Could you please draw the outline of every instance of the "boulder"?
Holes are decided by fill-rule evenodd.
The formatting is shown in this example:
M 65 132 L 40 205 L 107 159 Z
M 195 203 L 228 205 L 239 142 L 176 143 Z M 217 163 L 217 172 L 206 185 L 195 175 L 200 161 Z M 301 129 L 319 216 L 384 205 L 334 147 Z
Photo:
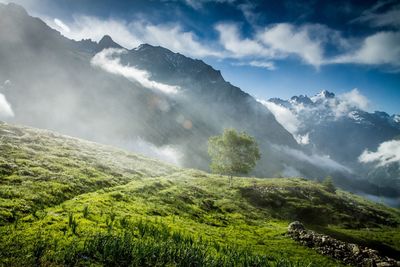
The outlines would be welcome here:
M 288 227 L 288 231 L 290 232 L 294 232 L 301 231 L 305 230 L 305 228 L 303 224 L 302 223 L 298 221 L 293 221 L 295 222 L 290 223 Z

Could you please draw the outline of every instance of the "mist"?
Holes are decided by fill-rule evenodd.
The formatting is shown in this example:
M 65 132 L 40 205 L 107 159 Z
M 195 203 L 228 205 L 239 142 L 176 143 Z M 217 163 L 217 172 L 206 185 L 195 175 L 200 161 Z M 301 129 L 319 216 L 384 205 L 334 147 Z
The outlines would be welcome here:
M 207 153 L 207 141 L 210 136 L 221 134 L 225 128 L 234 128 L 240 131 L 245 131 L 256 138 L 260 146 L 262 157 L 252 175 L 263 177 L 272 177 L 280 175 L 313 179 L 329 175 L 338 176 L 342 184 L 350 184 L 362 178 L 369 169 L 355 164 L 350 166 L 345 159 L 325 149 L 332 143 L 329 139 L 325 147 L 315 146 L 315 132 L 303 130 L 303 124 L 294 110 L 268 102 L 261 102 L 224 79 L 220 72 L 200 60 L 192 59 L 164 48 L 146 44 L 130 50 L 122 48 L 111 40 L 96 42 L 89 40 L 76 41 L 68 39 L 39 20 L 31 18 L 21 9 L 14 7 L 7 11 L 1 6 L 0 11 L 3 26 L 0 33 L 0 81 L 10 81 L 0 87 L 0 119 L 8 122 L 52 130 L 65 134 L 118 147 L 180 166 L 209 171 L 210 160 Z M 358 90 L 353 90 L 335 100 L 330 100 L 324 104 L 331 107 L 332 116 L 337 122 L 339 118 L 346 118 L 353 107 L 363 110 L 368 108 L 369 103 Z M 370 147 L 363 147 L 361 152 L 355 148 L 355 160 L 365 150 L 364 157 L 371 156 Z M 311 116 L 319 107 L 303 112 Z M 298 105 L 298 111 L 305 111 L 306 107 Z M 55 22 L 60 28 L 62 21 Z

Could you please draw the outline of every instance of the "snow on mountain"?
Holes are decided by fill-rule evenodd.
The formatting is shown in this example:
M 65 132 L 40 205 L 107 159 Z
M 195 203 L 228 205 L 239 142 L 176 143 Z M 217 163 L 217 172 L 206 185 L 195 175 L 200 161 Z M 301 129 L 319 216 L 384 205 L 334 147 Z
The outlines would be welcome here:
M 400 137 L 400 115 L 390 115 L 382 111 L 368 112 L 369 100 L 356 89 L 351 91 L 337 96 L 333 93 L 325 90 L 311 97 L 302 95 L 293 97 L 288 100 L 275 98 L 261 102 L 269 108 L 279 122 L 294 136 L 298 143 L 307 146 L 316 153 L 327 155 L 332 159 L 350 168 L 374 183 L 387 185 L 394 181 L 400 184 L 400 169 L 391 167 L 392 171 L 382 170 L 377 170 L 375 165 L 356 160 L 367 151 L 375 151 L 384 144 Z

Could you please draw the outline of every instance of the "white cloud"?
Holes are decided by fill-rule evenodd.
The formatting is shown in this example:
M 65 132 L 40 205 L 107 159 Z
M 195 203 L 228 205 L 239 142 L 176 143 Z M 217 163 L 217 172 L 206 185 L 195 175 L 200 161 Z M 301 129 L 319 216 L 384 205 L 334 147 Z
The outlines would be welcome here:
M 336 57 L 331 60 L 331 63 L 354 63 L 361 64 L 374 65 L 387 64 L 395 66 L 400 66 L 400 32 L 379 32 L 368 37 L 364 39 L 360 48 L 352 52 L 342 55 Z
M 268 70 L 275 70 L 276 68 L 275 63 L 271 61 L 267 61 L 251 60 L 253 61 L 245 62 L 238 62 L 232 63 L 232 65 L 237 66 L 250 66 L 260 68 L 264 68 Z
M 122 20 L 112 19 L 101 19 L 94 17 L 87 16 L 83 16 L 79 15 L 74 17 L 72 22 L 68 23 L 62 22 L 66 27 L 65 29 L 57 24 L 56 25 L 55 20 L 45 19 L 46 23 L 60 31 L 63 35 L 74 40 L 91 39 L 95 41 L 99 41 L 104 35 L 110 35 L 118 43 L 123 46 L 128 48 L 132 48 L 137 46 L 142 43 L 138 37 L 131 31 L 129 29 L 128 23 Z M 69 31 L 64 30 L 68 27 Z
M 361 23 L 368 22 L 371 26 L 375 27 L 392 26 L 396 27 L 400 27 L 400 5 L 394 5 L 385 12 L 379 12 L 380 9 L 386 5 L 392 3 L 389 1 L 378 1 L 378 3 L 371 8 L 363 12 L 361 16 L 351 22 L 357 22 Z
M 70 32 L 70 28 L 63 22 L 60 19 L 56 18 L 54 19 L 54 23 L 58 26 L 61 31 L 69 33 Z
M 257 31 L 255 35 L 245 38 L 241 36 L 240 29 L 237 24 L 231 23 L 217 24 L 215 28 L 219 34 L 219 41 L 225 50 L 225 57 L 263 59 L 261 60 L 266 61 L 286 58 L 290 56 L 296 56 L 304 62 L 317 68 L 323 65 L 348 63 L 353 64 L 380 65 L 387 64 L 396 67 L 400 67 L 400 32 L 379 32 L 371 35 L 363 39 L 349 39 L 343 38 L 339 32 L 319 24 L 307 24 L 298 26 L 288 23 L 280 23 L 268 26 L 262 29 Z M 326 56 L 327 45 L 333 46 L 337 50 L 336 54 L 329 57 Z
M 258 14 L 253 12 L 251 4 L 237 5 L 256 30 L 253 35 L 247 35 L 243 37 L 240 29 L 236 23 L 220 23 L 214 26 L 219 35 L 218 40 L 202 40 L 192 31 L 186 30 L 180 23 L 160 24 L 154 24 L 142 19 L 137 19 L 131 22 L 114 18 L 102 19 L 95 17 L 80 15 L 74 16 L 72 21 L 62 21 L 58 18 L 51 18 L 38 14 L 43 19 L 52 27 L 58 30 L 67 37 L 75 40 L 90 39 L 98 41 L 105 35 L 110 35 L 116 42 L 129 49 L 136 47 L 144 42 L 154 45 L 159 45 L 191 57 L 214 57 L 224 59 L 229 58 L 244 59 L 248 62 L 253 62 L 252 66 L 261 65 L 256 63 L 282 59 L 292 56 L 298 57 L 305 63 L 318 68 L 323 65 L 348 63 L 353 64 L 380 65 L 386 64 L 396 68 L 390 71 L 400 72 L 400 32 L 378 32 L 363 39 L 343 38 L 339 32 L 319 24 L 307 24 L 298 26 L 288 23 L 269 24 L 263 28 L 254 24 Z M 233 3 L 235 0 L 203 0 L 199 1 L 187 0 L 186 3 L 194 8 L 202 8 L 206 2 L 221 2 Z M 392 23 L 395 18 L 392 12 L 398 12 L 398 8 L 379 19 L 380 23 L 387 24 Z M 328 45 L 335 48 L 336 54 L 327 58 L 326 54 Z M 27 4 L 29 10 L 35 14 L 35 5 Z M 24 0 L 17 0 L 22 3 L 29 2 Z M 266 68 L 273 69 L 264 64 Z M 39 0 L 31 0 L 35 2 Z
M 123 49 L 117 49 L 109 48 L 102 51 L 98 53 L 92 58 L 91 63 L 94 66 L 101 68 L 106 71 L 115 74 L 123 76 L 132 81 L 138 82 L 139 83 L 146 88 L 158 90 L 167 94 L 176 94 L 180 88 L 178 86 L 174 86 L 165 84 L 150 80 L 150 75 L 147 71 L 138 69 L 132 66 L 125 66 L 121 64 L 119 56 L 127 51 Z
M 304 135 L 294 135 L 294 137 L 298 144 L 306 145 L 310 143 L 309 133 L 308 133 Z
M 176 52 L 179 52 L 186 55 L 205 57 L 209 56 L 220 57 L 222 56 L 221 52 L 211 49 L 204 45 L 199 42 L 197 36 L 192 32 L 183 30 L 180 25 L 175 24 L 167 25 L 158 25 L 150 24 L 142 22 L 137 22 L 129 25 L 130 29 L 134 31 L 139 37 L 143 43 L 149 43 L 153 45 L 159 45 L 170 49 Z
M 370 107 L 370 102 L 367 97 L 361 94 L 357 88 L 354 89 L 349 92 L 345 93 L 344 93 L 338 96 L 338 101 L 335 100 L 337 99 L 333 99 L 330 103 L 331 107 L 334 112 L 336 117 L 344 116 L 348 114 L 349 112 L 355 108 L 362 110 L 366 110 Z
M 258 101 L 269 109 L 272 113 L 277 121 L 288 131 L 293 135 L 297 134 L 298 129 L 300 125 L 300 121 L 297 118 L 295 114 L 294 114 L 288 109 L 287 108 L 269 101 L 259 100 Z
M 178 149 L 172 146 L 168 145 L 158 147 L 150 143 L 145 141 L 140 138 L 136 140 L 121 144 L 121 146 L 127 149 L 136 153 L 139 153 L 151 158 L 155 158 L 160 160 L 180 166 L 183 155 Z
M 215 28 L 219 34 L 219 42 L 229 54 L 230 58 L 231 57 L 239 58 L 248 56 L 265 57 L 269 58 L 276 57 L 275 51 L 271 50 L 264 46 L 258 41 L 247 38 L 241 38 L 239 30 L 237 24 L 227 23 L 216 24 Z
M 14 116 L 14 112 L 13 111 L 10 103 L 9 103 L 4 95 L 0 93 L 0 119 L 3 118 L 1 119 L 9 118 Z
M 298 160 L 306 162 L 315 166 L 321 167 L 321 168 L 344 172 L 352 173 L 352 171 L 348 168 L 337 162 L 333 160 L 327 155 L 318 155 L 316 154 L 308 155 L 301 151 L 284 146 L 274 145 L 273 147 L 277 150 L 283 152 L 288 155 Z
M 275 64 L 273 63 L 275 62 L 267 61 L 260 61 L 254 60 L 249 62 L 249 65 L 254 67 L 265 68 L 269 70 L 275 70 L 276 68 Z
M 357 88 L 355 88 L 349 92 L 342 94 L 338 96 L 341 102 L 345 102 L 349 105 L 360 109 L 362 110 L 366 110 L 369 107 L 370 103 L 368 99 L 368 98 L 361 94 Z
M 384 166 L 395 162 L 400 163 L 400 140 L 390 140 L 392 141 L 387 141 L 380 144 L 376 152 L 374 152 L 366 150 L 359 156 L 359 161 L 363 163 L 367 163 L 376 162 L 378 167 L 379 166 Z
M 296 115 L 289 109 L 281 105 L 279 105 L 269 101 L 256 100 L 268 108 L 272 113 L 277 121 L 289 132 L 290 132 L 297 142 L 298 144 L 305 145 L 309 144 L 310 140 L 309 139 L 309 133 L 303 135 L 299 134 L 299 129 L 302 123 L 298 119 Z
M 257 38 L 263 42 L 267 46 L 282 53 L 297 55 L 305 62 L 314 66 L 319 66 L 324 64 L 323 48 L 321 39 L 317 38 L 311 39 L 311 30 L 326 30 L 325 27 L 314 25 L 307 25 L 300 27 L 296 27 L 288 23 L 280 23 L 268 28 L 266 28 L 259 32 Z M 320 29 L 315 29 L 317 27 Z
M 111 19 L 100 19 L 95 17 L 79 15 L 81 16 L 74 16 L 73 21 L 68 24 L 56 19 L 52 20 L 48 18 L 45 18 L 46 23 L 60 31 L 65 36 L 74 40 L 91 39 L 98 42 L 104 35 L 110 35 L 114 41 L 125 47 L 130 49 L 144 43 L 148 43 L 154 45 L 159 45 L 180 53 L 190 56 L 201 57 L 213 56 L 216 57 L 222 57 L 221 52 L 210 48 L 198 41 L 198 37 L 192 32 L 183 30 L 179 24 L 152 24 L 140 19 L 130 23 L 123 20 Z

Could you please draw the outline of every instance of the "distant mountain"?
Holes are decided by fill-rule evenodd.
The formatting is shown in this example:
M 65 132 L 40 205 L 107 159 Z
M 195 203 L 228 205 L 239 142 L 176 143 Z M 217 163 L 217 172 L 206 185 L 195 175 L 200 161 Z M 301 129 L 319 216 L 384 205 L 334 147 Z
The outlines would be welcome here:
M 23 8 L 14 4 L 0 5 L 0 82 L 10 81 L 2 92 L 13 110 L 14 117 L 6 119 L 11 122 L 55 130 L 67 134 L 121 147 L 189 167 L 207 170 L 209 163 L 207 152 L 207 141 L 210 136 L 220 134 L 224 128 L 232 127 L 255 136 L 261 147 L 262 158 L 253 174 L 260 176 L 302 176 L 313 179 L 319 179 L 332 174 L 338 185 L 355 191 L 376 192 L 375 187 L 367 183 L 359 183 L 355 174 L 347 167 L 346 156 L 353 160 L 361 148 L 349 146 L 349 153 L 340 150 L 339 140 L 324 134 L 331 131 L 329 124 L 325 125 L 321 117 L 321 131 L 311 132 L 301 130 L 303 142 L 282 126 L 268 108 L 240 89 L 225 81 L 220 72 L 200 60 L 192 59 L 164 48 L 143 44 L 129 51 L 113 41 L 110 36 L 104 36 L 98 43 L 89 39 L 77 41 L 66 38 L 39 19 L 29 16 Z M 304 96 L 294 98 L 289 101 L 279 100 L 287 107 L 298 105 L 310 107 L 318 103 L 314 100 Z M 363 136 L 359 138 L 375 138 L 374 144 L 389 138 L 397 128 L 393 126 L 389 132 L 371 127 L 375 137 Z M 317 149 L 301 145 L 307 138 L 306 133 L 318 144 Z M 309 115 L 313 122 L 316 117 Z M 324 156 L 332 154 L 332 158 Z
M 311 97 L 301 95 L 295 96 L 288 100 L 284 100 L 276 98 L 269 99 L 269 102 L 289 110 L 299 122 L 295 133 L 300 136 L 307 136 L 308 142 L 307 146 L 311 149 L 330 156 L 334 160 L 348 167 L 361 176 L 368 176 L 369 179 L 380 185 L 393 186 L 398 192 L 400 187 L 400 169 L 390 167 L 391 172 L 381 166 L 378 171 L 374 165 L 367 166 L 359 161 L 360 155 L 365 151 L 376 151 L 381 144 L 394 139 L 400 135 L 400 124 L 399 115 L 390 115 L 381 111 L 376 111 L 371 113 L 361 109 L 356 103 L 352 103 L 350 98 L 337 96 L 333 93 L 324 90 L 315 96 Z M 385 180 L 390 180 L 390 183 L 385 183 Z

